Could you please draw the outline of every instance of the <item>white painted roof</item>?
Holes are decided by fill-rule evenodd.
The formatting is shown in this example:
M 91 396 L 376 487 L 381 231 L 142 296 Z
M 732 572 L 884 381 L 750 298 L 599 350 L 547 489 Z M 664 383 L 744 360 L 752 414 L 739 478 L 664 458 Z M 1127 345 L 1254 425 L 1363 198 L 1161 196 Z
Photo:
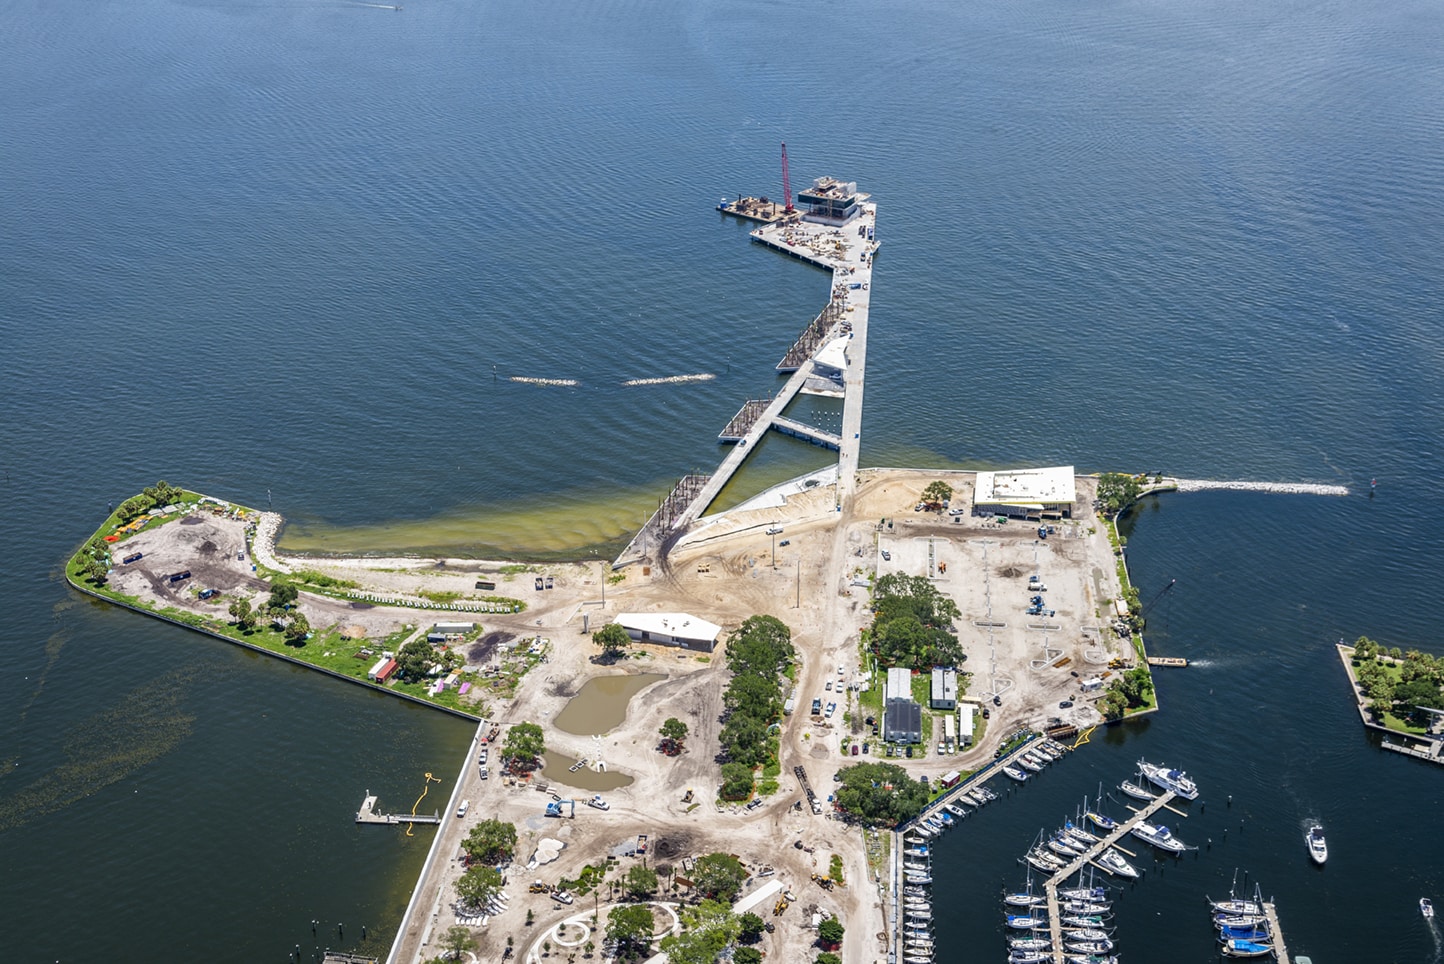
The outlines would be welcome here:
M 820 374 L 826 374 L 826 371 L 844 372 L 847 368 L 848 362 L 846 351 L 849 340 L 846 336 L 834 339 L 826 344 L 814 357 L 815 366 L 825 370 Z
M 1032 505 L 1073 503 L 1076 499 L 1075 473 L 1073 465 L 1054 467 L 997 471 L 981 471 L 976 474 L 974 503 L 980 505 L 995 504 Z
M 684 613 L 619 613 L 614 621 L 626 629 L 658 635 L 673 636 L 689 639 L 715 641 L 722 631 L 722 627 L 696 616 Z

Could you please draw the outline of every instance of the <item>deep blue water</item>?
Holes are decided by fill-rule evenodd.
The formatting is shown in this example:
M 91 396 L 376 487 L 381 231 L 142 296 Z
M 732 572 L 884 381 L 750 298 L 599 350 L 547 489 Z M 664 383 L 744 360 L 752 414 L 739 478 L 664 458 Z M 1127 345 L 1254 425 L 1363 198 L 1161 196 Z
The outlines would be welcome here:
M 1180 495 L 1139 513 L 1130 552 L 1143 589 L 1181 579 L 1152 620 L 1159 647 L 1218 663 L 1161 680 L 1164 714 L 1038 786 L 1070 800 L 1144 751 L 1186 759 L 1216 795 L 1230 792 L 1272 842 L 1248 859 L 1214 851 L 1136 891 L 1179 935 L 1156 951 L 1126 922 L 1129 961 L 1207 954 L 1195 886 L 1251 862 L 1317 960 L 1425 960 L 1438 953 L 1409 911 L 1444 850 L 1421 826 L 1438 813 L 1438 772 L 1381 755 L 1353 725 L 1327 643 L 1360 633 L 1440 652 L 1427 594 L 1442 567 L 1429 493 L 1444 471 L 1444 192 L 1444 14 L 1432 3 L 1038 0 L 992 3 L 406 3 L 402 12 L 342 0 L 0 2 L 0 382 L 7 628 L 0 651 L 4 903 L 31 925 L 11 930 L 17 960 L 73 959 L 101 945 L 123 960 L 147 959 L 158 946 L 228 959 L 283 953 L 314 918 L 381 922 L 403 900 L 422 848 L 354 832 L 347 819 L 365 786 L 404 796 L 425 769 L 454 767 L 466 728 L 252 659 L 198 638 L 72 599 L 55 573 L 106 506 L 159 478 L 288 513 L 295 546 L 566 551 L 623 539 L 679 475 L 718 460 L 715 433 L 743 400 L 774 389 L 773 364 L 826 298 L 827 276 L 747 244 L 745 229 L 710 210 L 721 194 L 779 193 L 778 144 L 787 141 L 795 186 L 824 173 L 854 178 L 881 203 L 863 459 L 870 464 L 1003 465 L 1070 462 L 1085 470 L 1146 467 L 1184 476 L 1381 484 L 1375 501 Z M 772 438 L 728 498 L 821 464 L 818 449 Z M 1322 876 L 1303 866 L 1292 823 L 1321 807 L 1339 851 Z M 717 379 L 692 385 L 624 389 L 623 379 L 700 372 Z M 509 375 L 577 379 L 576 388 L 529 387 Z M 1356 905 L 1368 919 L 1358 938 L 1338 917 Z M 1032 803 L 994 810 L 1033 827 Z M 973 925 L 992 946 L 996 906 Z

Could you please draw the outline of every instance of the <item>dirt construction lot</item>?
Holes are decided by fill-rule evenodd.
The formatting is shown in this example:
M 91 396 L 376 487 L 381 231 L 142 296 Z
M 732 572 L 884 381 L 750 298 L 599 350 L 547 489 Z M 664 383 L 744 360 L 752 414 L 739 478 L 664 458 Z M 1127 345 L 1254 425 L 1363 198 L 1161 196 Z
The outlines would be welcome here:
M 793 767 L 802 765 L 813 789 L 825 799 L 840 766 L 867 758 L 842 755 L 869 738 L 856 702 L 861 689 L 880 684 L 859 645 L 873 578 L 893 571 L 927 578 L 960 607 L 957 631 L 972 678 L 966 698 L 983 701 L 992 714 L 984 737 L 965 753 L 892 760 L 917 775 L 972 768 L 991 758 L 998 737 L 1023 724 L 1042 726 L 1055 716 L 1086 726 L 1098 717 L 1079 691 L 1080 679 L 1105 671 L 1120 646 L 1109 629 L 1108 604 L 1118 591 L 1113 552 L 1091 509 L 1092 479 L 1080 478 L 1072 517 L 1041 539 L 1036 525 L 913 510 L 924 486 L 941 477 L 955 487 L 954 506 L 971 504 L 971 473 L 864 469 L 850 507 L 837 512 L 834 486 L 818 485 L 766 507 L 736 510 L 701 520 L 662 557 L 621 571 L 604 587 L 601 564 L 515 566 L 461 559 L 351 559 L 283 557 L 283 565 L 353 582 L 384 604 L 302 593 L 299 604 L 313 628 L 356 627 L 373 638 L 451 618 L 480 621 L 483 635 L 465 649 L 483 666 L 504 642 L 545 638 L 545 655 L 507 700 L 481 685 L 472 709 L 502 728 L 524 720 L 542 725 L 552 760 L 527 782 L 502 778 L 498 749 L 488 747 L 488 780 L 481 777 L 479 743 L 472 746 L 453 800 L 470 802 L 465 818 L 449 806 L 395 955 L 404 964 L 436 957 L 445 928 L 461 922 L 479 939 L 478 960 L 503 960 L 511 937 L 514 959 L 541 961 L 541 945 L 603 943 L 598 933 L 583 934 L 595 906 L 604 927 L 608 885 L 566 907 L 528 888 L 535 879 L 551 886 L 613 856 L 612 882 L 638 861 L 685 877 L 688 859 L 713 851 L 737 854 L 753 872 L 743 896 L 777 884 L 798 901 L 774 918 L 777 895 L 769 893 L 755 910 L 777 927 L 760 944 L 770 960 L 811 961 L 816 954 L 812 911 L 838 915 L 848 930 L 840 954 L 848 964 L 887 960 L 885 895 L 866 863 L 866 850 L 888 841 L 807 806 Z M 798 654 L 796 711 L 781 722 L 779 789 L 751 810 L 716 803 L 726 635 L 749 617 L 765 612 L 790 625 Z M 270 587 L 253 573 L 243 523 L 203 513 L 144 531 L 122 544 L 144 560 L 117 568 L 111 583 L 121 592 L 224 619 L 225 597 L 265 595 Z M 494 816 L 515 823 L 520 837 L 503 911 L 485 919 L 459 915 L 454 892 L 460 843 L 477 820 Z M 722 625 L 722 644 L 711 654 L 637 645 L 622 662 L 603 665 L 589 633 L 622 612 L 684 612 Z M 642 673 L 658 676 L 631 699 L 621 720 L 573 734 L 555 725 L 559 713 L 593 677 Z M 523 613 L 455 616 L 421 602 L 442 593 L 474 599 L 478 581 L 495 582 L 494 594 L 526 600 Z M 690 728 L 685 753 L 671 758 L 658 751 L 658 727 L 674 715 Z M 826 875 L 832 854 L 841 856 L 846 886 L 825 890 L 811 876 Z M 555 860 L 527 865 L 545 838 L 564 844 Z M 830 719 L 808 713 L 814 695 L 838 704 Z M 560 819 L 542 815 L 553 799 L 573 801 Z M 198 599 L 200 587 L 222 589 L 220 606 Z M 605 783 L 606 811 L 585 803 Z M 1042 596 L 1041 612 L 1026 614 L 1033 596 Z M 189 569 L 190 578 L 171 584 L 169 575 Z M 636 853 L 639 834 L 649 838 L 646 854 Z M 663 887 L 664 902 L 687 896 Z M 1047 588 L 1029 591 L 1032 575 Z M 580 914 L 587 920 L 555 929 Z

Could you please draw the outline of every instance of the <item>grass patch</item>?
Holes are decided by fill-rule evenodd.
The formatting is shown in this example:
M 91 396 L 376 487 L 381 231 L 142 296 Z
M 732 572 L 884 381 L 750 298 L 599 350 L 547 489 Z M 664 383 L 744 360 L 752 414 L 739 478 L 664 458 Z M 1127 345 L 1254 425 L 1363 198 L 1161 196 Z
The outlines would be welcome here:
M 340 579 L 312 570 L 299 570 L 291 575 L 290 580 L 323 589 L 356 589 L 360 587 L 359 583 L 349 580 Z

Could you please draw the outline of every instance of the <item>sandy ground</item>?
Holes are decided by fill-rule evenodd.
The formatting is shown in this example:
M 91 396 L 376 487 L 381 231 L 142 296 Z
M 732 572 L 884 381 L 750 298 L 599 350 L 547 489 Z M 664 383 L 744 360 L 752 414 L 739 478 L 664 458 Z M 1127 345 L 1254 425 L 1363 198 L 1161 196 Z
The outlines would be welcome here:
M 526 889 L 535 878 L 553 884 L 648 834 L 648 865 L 682 868 L 684 859 L 717 850 L 737 854 L 755 872 L 748 889 L 779 880 L 800 902 L 774 918 L 771 898 L 757 912 L 778 926 L 760 945 L 771 960 L 808 961 L 816 955 L 811 910 L 837 914 L 848 929 L 841 953 L 847 964 L 886 961 L 884 896 L 867 871 L 861 830 L 807 809 L 791 768 L 802 764 L 815 791 L 826 797 L 838 767 L 865 759 L 841 756 L 841 748 L 866 738 L 859 723 L 844 734 L 843 714 L 852 692 L 837 696 L 836 685 L 862 681 L 858 647 L 871 575 L 895 571 L 930 577 L 962 610 L 958 631 L 973 678 L 968 696 L 986 700 L 992 715 L 981 743 L 965 754 L 892 760 L 918 776 L 974 767 L 990 758 L 998 739 L 1021 724 L 1040 726 L 1057 716 L 1085 726 L 1098 717 L 1079 691 L 1079 679 L 1101 671 L 1120 647 L 1107 628 L 1106 602 L 1117 592 L 1112 551 L 1090 508 L 1093 480 L 1080 479 L 1076 516 L 1043 541 L 1034 526 L 912 510 L 924 486 L 941 477 L 955 486 L 955 506 L 971 503 L 971 473 L 864 469 L 850 513 L 837 513 L 830 484 L 802 491 L 780 507 L 737 510 L 701 521 L 663 559 L 621 570 L 621 581 L 603 586 L 601 562 L 521 567 L 473 560 L 282 557 L 284 564 L 359 582 L 370 592 L 412 596 L 426 590 L 522 598 L 530 608 L 512 617 L 369 605 L 304 594 L 300 604 L 313 626 L 360 625 L 372 637 L 449 618 L 481 620 L 487 632 L 551 638 L 550 658 L 525 676 L 514 700 L 486 707 L 496 723 L 537 722 L 545 727 L 548 748 L 579 758 L 603 757 L 609 771 L 632 777 L 630 786 L 605 792 L 607 812 L 582 805 L 591 793 L 566 771 L 520 784 L 499 777 L 493 750 L 488 781 L 469 762 L 457 798 L 471 801 L 467 817 L 443 823 L 434 870 L 424 879 L 397 960 L 408 962 L 437 955 L 440 934 L 457 921 L 451 887 L 460 872 L 459 843 L 477 819 L 497 817 L 516 823 L 522 841 L 508 879 L 509 909 L 476 929 L 481 960 L 501 960 L 510 935 L 522 960 L 591 897 L 567 907 Z M 722 648 L 709 659 L 666 647 L 644 647 L 643 656 L 604 666 L 582 624 L 596 628 L 621 611 L 685 611 L 733 629 L 752 614 L 772 613 L 792 628 L 800 659 L 796 712 L 783 727 L 781 790 L 755 811 L 716 806 L 718 717 L 727 676 Z M 224 608 L 197 601 L 187 586 L 261 595 L 267 587 L 251 573 L 242 523 L 201 515 L 141 534 L 124 545 L 146 556 L 111 579 L 121 591 L 223 617 Z M 605 734 L 568 735 L 551 723 L 585 681 L 597 675 L 646 672 L 665 676 L 632 699 L 626 720 Z M 686 753 L 671 759 L 657 751 L 658 728 L 669 715 L 681 718 L 690 729 Z M 575 818 L 547 819 L 538 785 L 550 779 L 554 795 L 577 801 Z M 810 879 L 836 852 L 843 857 L 847 886 L 826 891 Z M 546 835 L 567 844 L 558 860 L 529 871 L 525 862 Z M 1044 580 L 1050 617 L 1026 617 L 1028 576 Z M 813 695 L 840 701 L 833 720 L 811 718 L 807 711 Z M 192 570 L 192 578 L 174 588 L 165 577 L 179 567 Z M 536 577 L 551 577 L 554 589 L 535 591 Z M 475 590 L 478 578 L 496 581 L 495 591 Z M 619 877 L 640 856 L 621 856 Z M 605 888 L 597 903 L 605 925 Z M 698 807 L 681 802 L 689 788 Z

